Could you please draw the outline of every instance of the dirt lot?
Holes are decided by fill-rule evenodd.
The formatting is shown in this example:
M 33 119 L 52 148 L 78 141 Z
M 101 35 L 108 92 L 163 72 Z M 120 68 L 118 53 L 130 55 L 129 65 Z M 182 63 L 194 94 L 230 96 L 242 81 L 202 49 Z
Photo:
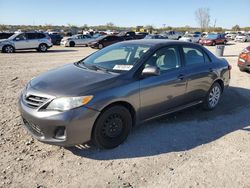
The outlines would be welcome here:
M 22 126 L 17 107 L 17 99 L 21 90 L 30 79 L 50 69 L 78 60 L 94 51 L 90 48 L 78 47 L 72 48 L 54 47 L 47 53 L 38 53 L 34 51 L 26 51 L 13 54 L 0 54 L 0 149 L 0 187 L 231 187 L 250 187 L 250 81 L 250 74 L 240 72 L 236 65 L 238 53 L 250 43 L 227 44 L 225 51 L 225 57 L 233 67 L 232 74 L 231 87 L 225 91 L 222 101 L 218 108 L 211 112 L 206 112 L 197 107 L 173 114 L 161 119 L 155 120 L 134 129 L 127 141 L 116 149 L 101 151 L 93 147 L 80 149 L 76 148 L 63 148 L 44 144 L 32 139 Z M 208 47 L 214 52 L 216 47 Z

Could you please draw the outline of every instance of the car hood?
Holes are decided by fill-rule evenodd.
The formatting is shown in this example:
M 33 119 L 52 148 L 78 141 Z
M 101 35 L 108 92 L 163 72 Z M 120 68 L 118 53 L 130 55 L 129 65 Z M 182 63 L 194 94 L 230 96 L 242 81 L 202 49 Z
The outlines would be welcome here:
M 7 42 L 9 40 L 7 39 L 0 39 L 0 42 Z
M 42 74 L 40 76 L 33 78 L 30 82 L 30 87 L 40 92 L 58 97 L 59 96 L 80 96 L 85 94 L 89 91 L 110 83 L 113 82 L 113 78 L 117 76 L 116 74 L 111 74 L 100 71 L 96 71 L 87 69 L 80 68 L 74 64 L 69 64 Z

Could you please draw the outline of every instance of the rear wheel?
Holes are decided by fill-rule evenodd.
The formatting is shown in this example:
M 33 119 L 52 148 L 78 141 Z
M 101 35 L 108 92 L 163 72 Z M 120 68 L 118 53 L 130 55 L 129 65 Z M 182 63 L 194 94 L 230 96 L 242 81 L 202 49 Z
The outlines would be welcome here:
M 132 118 L 130 113 L 128 109 L 122 106 L 114 106 L 107 109 L 101 113 L 96 122 L 92 133 L 92 137 L 93 141 L 97 147 L 107 149 L 115 148 L 116 147 L 125 141 L 132 127 Z
M 15 51 L 14 47 L 10 45 L 7 45 L 3 47 L 3 52 L 8 53 L 13 53 Z
M 205 110 L 213 110 L 218 104 L 220 100 L 222 92 L 222 89 L 219 83 L 215 82 L 217 83 L 214 83 L 208 92 L 203 104 L 203 106 Z
M 212 46 L 215 46 L 217 44 L 214 42 L 213 41 Z
M 41 52 L 46 52 L 48 48 L 49 47 L 45 44 L 40 44 L 38 48 L 38 51 Z
M 75 46 L 75 42 L 71 41 L 69 44 L 70 47 L 74 47 Z

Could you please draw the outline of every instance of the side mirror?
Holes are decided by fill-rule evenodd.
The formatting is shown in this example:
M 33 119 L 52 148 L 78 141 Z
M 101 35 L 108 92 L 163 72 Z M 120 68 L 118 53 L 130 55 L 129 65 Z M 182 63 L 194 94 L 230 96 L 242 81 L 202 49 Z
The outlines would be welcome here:
M 155 76 L 159 76 L 160 74 L 160 69 L 158 67 L 154 66 L 148 66 L 144 68 L 141 75 L 143 77 Z
M 15 41 L 19 41 L 21 39 L 17 37 L 16 39 L 15 37 Z

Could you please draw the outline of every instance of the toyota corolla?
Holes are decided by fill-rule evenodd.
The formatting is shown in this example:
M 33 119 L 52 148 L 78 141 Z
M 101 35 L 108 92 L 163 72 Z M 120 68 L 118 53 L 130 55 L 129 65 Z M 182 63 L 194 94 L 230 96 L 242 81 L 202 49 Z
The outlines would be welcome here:
M 205 48 L 199 45 L 185 42 L 157 39 L 159 40 L 141 40 L 120 42 L 105 48 L 73 64 L 69 64 L 47 72 L 31 80 L 23 90 L 19 100 L 19 108 L 25 127 L 38 140 L 46 143 L 64 146 L 70 146 L 93 141 L 99 148 L 114 148 L 126 140 L 132 127 L 154 118 L 158 117 L 199 104 L 208 110 L 212 110 L 218 105 L 224 90 L 229 84 L 231 67 L 226 60 L 218 58 Z

